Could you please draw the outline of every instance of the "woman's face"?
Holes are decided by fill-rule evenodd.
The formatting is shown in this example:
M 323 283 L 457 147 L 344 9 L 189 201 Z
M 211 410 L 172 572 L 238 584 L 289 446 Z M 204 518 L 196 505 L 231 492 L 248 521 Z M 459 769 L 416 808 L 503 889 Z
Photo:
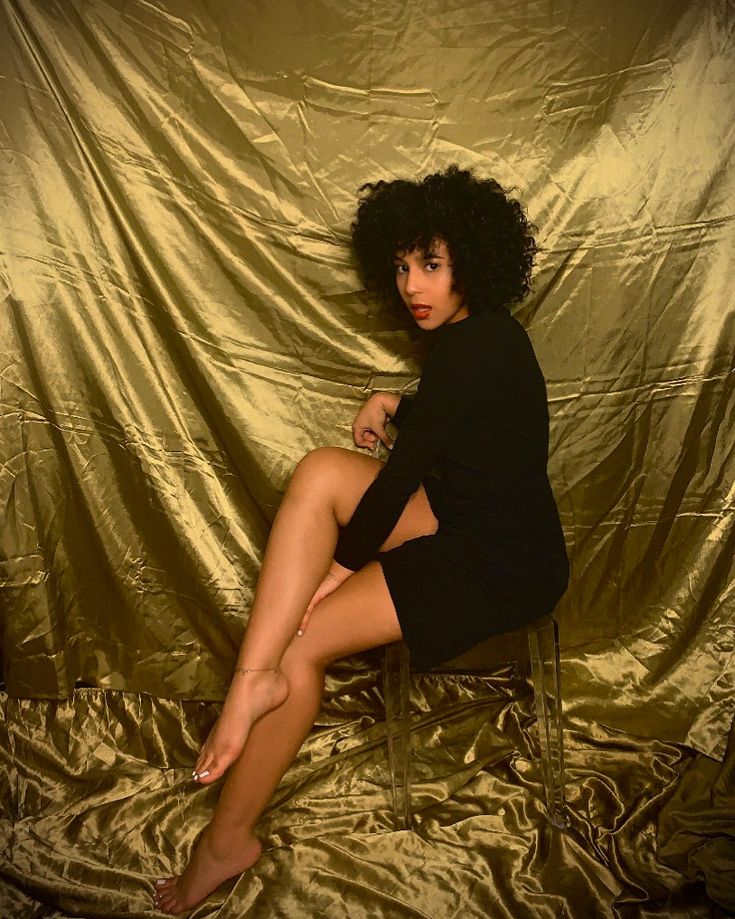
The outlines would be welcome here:
M 447 245 L 441 240 L 437 239 L 432 242 L 429 251 L 417 250 L 397 252 L 394 259 L 397 288 L 401 297 L 420 328 L 430 330 L 465 318 L 470 314 L 461 294 L 452 288 L 452 272 Z

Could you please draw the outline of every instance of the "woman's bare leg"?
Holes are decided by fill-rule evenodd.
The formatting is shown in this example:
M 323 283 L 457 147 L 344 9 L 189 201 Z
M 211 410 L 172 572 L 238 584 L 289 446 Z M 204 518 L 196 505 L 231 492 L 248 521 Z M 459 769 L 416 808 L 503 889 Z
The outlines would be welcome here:
M 320 448 L 306 455 L 295 470 L 272 527 L 245 634 L 235 668 L 253 669 L 257 672 L 236 671 L 226 697 L 221 714 L 203 747 L 193 771 L 198 781 L 206 785 L 219 778 L 240 753 L 251 728 L 260 717 L 284 703 L 289 692 L 288 681 L 283 671 L 275 671 L 295 634 L 306 607 L 329 567 L 336 544 L 339 526 L 347 523 L 360 499 L 381 468 L 382 463 L 368 456 L 339 448 Z M 435 532 L 437 524 L 422 487 L 409 502 L 385 546 L 398 545 L 410 537 Z
M 347 523 L 364 492 L 379 471 L 381 463 L 351 451 L 329 448 L 311 453 L 297 467 L 271 533 L 249 623 L 238 660 L 238 667 L 279 667 L 278 673 L 249 673 L 233 680 L 220 716 L 196 766 L 215 778 L 235 760 L 214 814 L 182 877 L 157 880 L 156 906 L 175 914 L 191 908 L 225 880 L 249 868 L 260 856 L 261 846 L 254 834 L 254 825 L 312 726 L 321 703 L 324 667 L 334 659 L 400 638 L 398 619 L 379 564 L 374 562 L 352 576 L 315 608 L 305 636 L 296 639 L 295 632 L 306 606 L 330 564 L 340 524 Z M 435 533 L 438 525 L 422 487 L 409 502 L 382 548 L 389 549 L 417 536 Z
M 181 877 L 168 879 L 158 886 L 156 902 L 160 909 L 175 914 L 192 908 L 225 880 L 251 867 L 260 855 L 261 845 L 254 833 L 256 823 L 315 721 L 322 699 L 324 667 L 332 661 L 351 653 L 390 642 L 401 637 L 399 624 L 379 563 L 372 562 L 350 578 L 316 607 L 304 637 L 294 640 L 284 655 L 282 667 L 291 691 L 284 703 L 264 716 L 254 725 L 243 750 L 228 774 L 214 817 L 197 846 L 191 861 Z

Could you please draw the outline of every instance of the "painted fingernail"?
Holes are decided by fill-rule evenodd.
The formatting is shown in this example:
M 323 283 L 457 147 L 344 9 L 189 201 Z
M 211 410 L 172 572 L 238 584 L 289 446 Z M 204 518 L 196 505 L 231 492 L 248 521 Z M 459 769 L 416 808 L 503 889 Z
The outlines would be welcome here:
M 198 777 L 201 778 L 205 777 L 209 775 L 209 770 L 203 771 L 205 772 L 200 773 Z
M 165 883 L 165 879 L 162 879 L 160 878 L 155 881 L 156 886 L 160 886 L 164 884 Z
M 301 637 L 303 634 L 303 630 L 301 629 L 300 628 L 297 632 L 297 636 Z

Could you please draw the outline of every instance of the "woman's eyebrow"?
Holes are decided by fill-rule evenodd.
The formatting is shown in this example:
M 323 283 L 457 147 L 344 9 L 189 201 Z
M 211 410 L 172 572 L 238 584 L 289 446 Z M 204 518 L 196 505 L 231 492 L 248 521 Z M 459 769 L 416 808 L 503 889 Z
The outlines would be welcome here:
M 432 251 L 428 251 L 421 254 L 421 258 L 426 261 L 431 260 L 446 260 L 447 256 L 441 255 Z M 394 255 L 393 260 L 394 263 L 402 263 L 406 261 L 406 256 Z

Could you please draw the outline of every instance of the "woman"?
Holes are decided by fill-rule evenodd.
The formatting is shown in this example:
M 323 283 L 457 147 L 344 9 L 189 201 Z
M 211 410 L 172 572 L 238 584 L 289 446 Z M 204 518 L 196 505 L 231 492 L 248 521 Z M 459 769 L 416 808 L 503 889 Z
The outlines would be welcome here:
M 197 783 L 212 783 L 230 768 L 215 813 L 181 878 L 158 879 L 154 901 L 162 910 L 177 914 L 194 906 L 223 881 L 251 867 L 262 853 L 254 826 L 314 722 L 321 704 L 324 668 L 338 658 L 404 638 L 417 665 L 431 665 L 454 656 L 491 635 L 513 629 L 551 611 L 566 588 L 568 569 L 563 536 L 547 475 L 548 415 L 545 385 L 529 339 L 507 308 L 527 294 L 536 246 L 519 202 L 507 198 L 498 184 L 452 167 L 418 182 L 398 181 L 367 184 L 352 229 L 353 245 L 367 286 L 401 305 L 434 340 L 415 398 L 375 392 L 356 416 L 352 430 L 357 447 L 372 448 L 379 440 L 391 449 L 387 463 L 340 447 L 315 449 L 298 464 L 272 527 L 238 663 L 219 718 L 203 747 L 192 776 Z M 385 429 L 389 418 L 400 430 L 394 445 Z

